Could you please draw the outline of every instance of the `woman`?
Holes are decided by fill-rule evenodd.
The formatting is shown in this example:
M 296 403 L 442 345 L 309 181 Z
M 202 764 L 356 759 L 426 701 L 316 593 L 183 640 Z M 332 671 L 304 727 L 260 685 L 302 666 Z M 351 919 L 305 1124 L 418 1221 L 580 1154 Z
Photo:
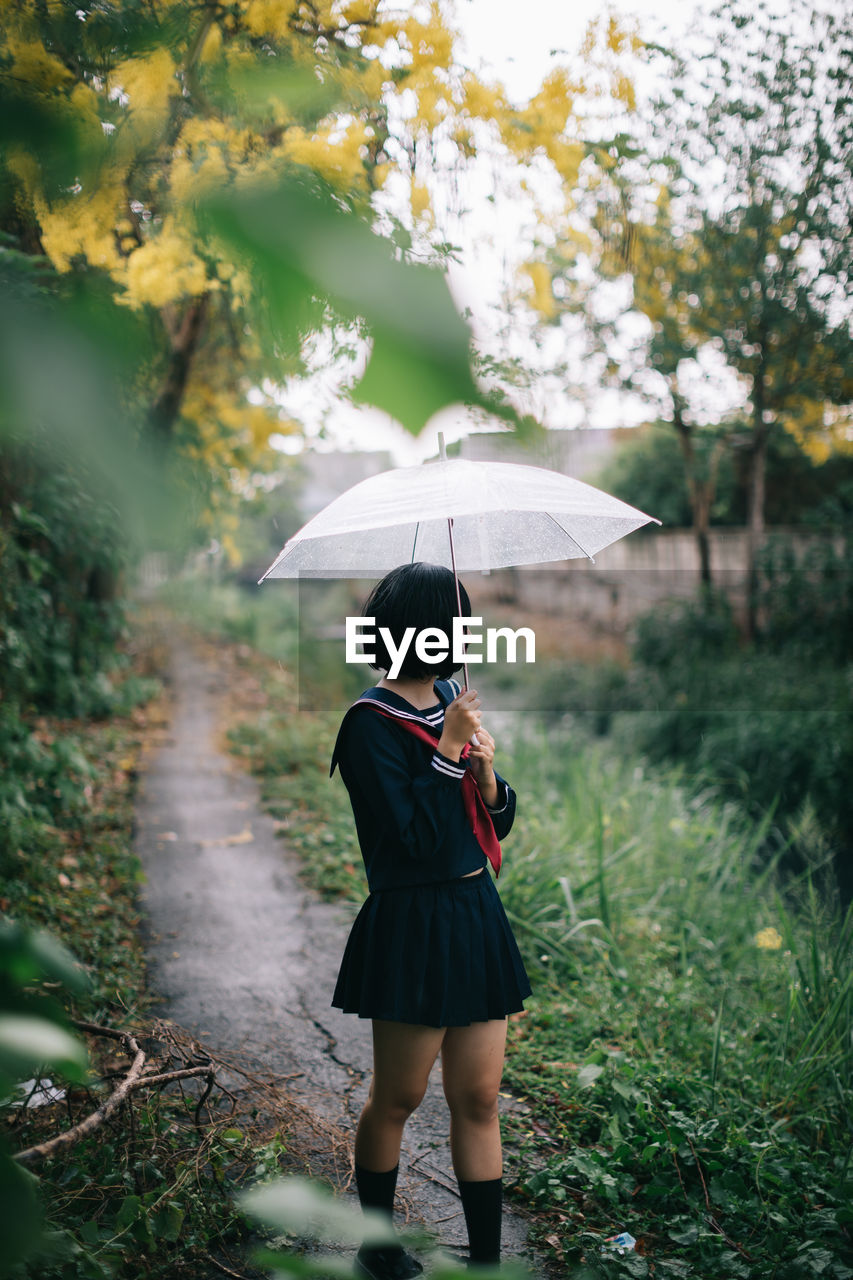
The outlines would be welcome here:
M 507 1014 L 520 1010 L 531 988 L 487 865 L 499 868 L 499 843 L 512 827 L 516 794 L 493 768 L 495 742 L 482 723 L 476 690 L 461 691 L 449 678 L 457 666 L 449 655 L 438 664 L 421 662 L 412 643 L 396 679 L 383 678 L 348 710 L 340 728 L 330 771 L 338 764 L 351 801 L 370 892 L 349 934 L 332 1005 L 373 1020 L 374 1073 L 355 1142 L 355 1175 L 361 1205 L 392 1214 L 403 1127 L 424 1096 L 431 1069 L 441 1053 L 443 1086 L 450 1112 L 451 1152 L 469 1235 L 469 1265 L 497 1263 L 500 1257 L 502 1160 L 497 1101 L 503 1065 Z M 376 586 L 364 608 L 378 635 L 386 627 L 397 649 L 407 628 L 437 628 L 450 637 L 457 604 L 454 576 L 444 567 L 417 563 L 396 568 Z M 356 1275 L 366 1280 L 409 1280 L 423 1269 L 403 1248 L 363 1245 L 356 1259 Z M 375 668 L 388 672 L 393 662 L 381 639 L 377 639 Z M 464 617 L 471 613 L 467 593 L 460 587 Z

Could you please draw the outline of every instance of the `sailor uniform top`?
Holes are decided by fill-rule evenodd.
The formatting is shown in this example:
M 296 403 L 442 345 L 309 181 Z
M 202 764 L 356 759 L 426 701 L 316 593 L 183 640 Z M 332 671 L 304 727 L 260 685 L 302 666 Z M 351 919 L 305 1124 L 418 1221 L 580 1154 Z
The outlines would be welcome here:
M 461 785 L 468 764 L 452 760 L 407 731 L 404 725 L 364 704 L 373 701 L 399 718 L 426 728 L 438 742 L 442 729 L 445 708 L 458 692 L 456 681 L 435 681 L 438 704 L 420 712 L 393 691 L 375 687 L 367 691 L 344 715 L 333 753 L 330 774 L 338 765 L 351 801 L 359 843 L 371 892 L 436 883 L 460 878 L 482 869 L 487 860 L 466 814 Z M 498 841 L 506 836 L 514 823 L 516 794 L 504 779 L 497 774 L 498 804 L 488 808 Z
M 332 1000 L 332 1006 L 363 1018 L 437 1027 L 460 1026 L 502 1018 L 521 1009 L 532 988 L 492 875 L 484 868 L 495 843 L 487 829 L 484 849 L 473 829 L 489 819 L 498 839 L 510 832 L 515 812 L 515 795 L 504 779 L 498 778 L 498 803 L 489 811 L 470 816 L 471 784 L 466 765 L 436 751 L 446 706 L 459 691 L 455 682 L 435 681 L 438 705 L 420 712 L 390 690 L 371 688 L 344 716 L 333 756 L 332 771 L 338 763 L 350 796 L 371 892 L 361 907 L 349 933 Z M 420 737 L 426 725 L 430 740 Z

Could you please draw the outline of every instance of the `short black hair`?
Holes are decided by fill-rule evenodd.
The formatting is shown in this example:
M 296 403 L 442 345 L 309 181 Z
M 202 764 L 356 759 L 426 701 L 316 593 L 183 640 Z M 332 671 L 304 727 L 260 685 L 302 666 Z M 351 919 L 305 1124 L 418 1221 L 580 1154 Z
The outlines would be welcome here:
M 407 627 L 415 627 L 416 634 L 428 627 L 441 629 L 452 643 L 453 618 L 460 616 L 470 616 L 470 600 L 464 587 L 459 583 L 459 597 L 463 611 L 460 615 L 454 576 L 451 570 L 443 566 L 419 562 L 398 566 L 385 576 L 372 590 L 363 608 L 363 616 L 375 618 L 375 662 L 370 664 L 376 670 L 389 671 L 393 663 L 379 632 L 380 627 L 386 628 L 398 647 Z M 399 676 L 420 679 L 432 675 L 437 679 L 446 679 L 463 665 L 453 661 L 451 652 L 438 663 L 425 663 L 416 655 L 414 641 L 410 646 L 401 665 Z

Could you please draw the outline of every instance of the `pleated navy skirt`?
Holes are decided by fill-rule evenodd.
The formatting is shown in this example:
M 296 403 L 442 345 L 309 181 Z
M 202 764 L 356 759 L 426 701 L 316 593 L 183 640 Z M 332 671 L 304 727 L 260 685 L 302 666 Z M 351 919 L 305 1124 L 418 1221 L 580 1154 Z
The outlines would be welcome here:
M 485 869 L 481 874 L 433 884 L 372 892 L 361 908 L 349 934 L 331 1005 L 361 1017 L 439 1027 L 458 1026 L 501 1018 L 521 1010 L 531 987 L 515 940 L 491 875 Z

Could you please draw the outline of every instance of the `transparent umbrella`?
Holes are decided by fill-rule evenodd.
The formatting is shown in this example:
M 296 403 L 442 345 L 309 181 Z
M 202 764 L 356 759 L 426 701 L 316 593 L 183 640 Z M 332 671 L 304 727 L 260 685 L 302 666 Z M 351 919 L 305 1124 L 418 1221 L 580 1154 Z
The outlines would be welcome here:
M 402 563 L 418 561 L 441 564 L 460 572 L 491 569 L 594 556 L 605 547 L 646 524 L 659 521 L 595 487 L 547 469 L 518 464 L 446 458 L 442 439 L 440 460 L 424 465 L 387 471 L 360 482 L 327 505 L 287 542 L 261 579 L 301 577 L 378 577 Z

